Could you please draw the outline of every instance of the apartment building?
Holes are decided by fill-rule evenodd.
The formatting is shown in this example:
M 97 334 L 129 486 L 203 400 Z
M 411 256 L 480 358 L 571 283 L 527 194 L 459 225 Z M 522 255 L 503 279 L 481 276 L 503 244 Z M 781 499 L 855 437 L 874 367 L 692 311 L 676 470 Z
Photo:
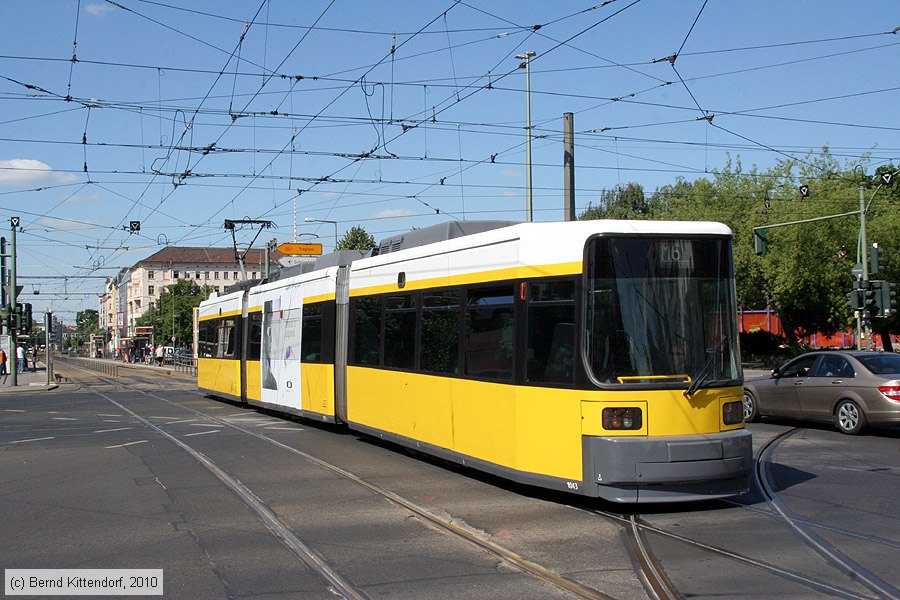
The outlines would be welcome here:
M 215 291 L 221 293 L 228 287 L 243 280 L 245 276 L 236 258 L 234 248 L 208 248 L 168 246 L 107 280 L 105 291 L 100 298 L 100 326 L 109 331 L 111 340 L 106 351 L 112 352 L 126 340 L 133 338 L 135 333 L 135 323 L 158 298 L 165 289 L 181 280 L 187 280 L 199 286 L 208 285 Z M 244 258 L 244 269 L 247 279 L 257 279 L 263 276 L 266 267 L 264 249 L 251 249 Z M 271 256 L 272 260 L 282 255 L 276 252 Z

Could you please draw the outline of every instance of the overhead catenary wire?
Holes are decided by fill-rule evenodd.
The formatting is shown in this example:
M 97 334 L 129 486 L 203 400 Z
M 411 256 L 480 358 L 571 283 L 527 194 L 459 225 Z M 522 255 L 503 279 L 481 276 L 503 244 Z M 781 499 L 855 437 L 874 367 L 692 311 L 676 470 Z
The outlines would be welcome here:
M 378 199 L 384 197 L 404 198 L 413 203 L 424 202 L 434 208 L 419 212 L 444 215 L 463 194 L 469 200 L 483 196 L 500 198 L 505 185 L 499 180 L 491 187 L 480 185 L 484 173 L 492 173 L 495 180 L 504 177 L 500 170 L 515 166 L 516 145 L 506 143 L 505 137 L 515 136 L 515 121 L 507 118 L 486 118 L 481 122 L 462 113 L 456 97 L 472 92 L 475 102 L 490 93 L 496 96 L 518 90 L 502 81 L 505 68 L 495 71 L 492 67 L 503 62 L 508 55 L 508 44 L 521 43 L 523 38 L 563 41 L 572 33 L 593 25 L 602 9 L 605 17 L 610 6 L 595 5 L 581 10 L 565 7 L 542 19 L 540 28 L 503 21 L 485 11 L 480 19 L 470 20 L 467 28 L 459 18 L 422 32 L 419 38 L 427 36 L 429 43 L 405 46 L 402 53 L 394 52 L 390 61 L 391 75 L 383 78 L 373 71 L 367 79 L 371 86 L 383 81 L 390 92 L 390 105 L 379 114 L 377 107 L 367 116 L 357 99 L 355 110 L 345 96 L 330 109 L 320 111 L 325 95 L 332 99 L 347 86 L 336 77 L 330 83 L 327 77 L 280 79 L 283 72 L 296 70 L 296 60 L 285 63 L 286 68 L 275 68 L 276 60 L 258 58 L 245 42 L 224 69 L 230 79 L 227 92 L 224 85 L 207 85 L 220 69 L 208 67 L 211 60 L 198 61 L 196 72 L 209 74 L 209 78 L 197 78 L 207 95 L 180 94 L 185 100 L 178 102 L 166 100 L 160 87 L 155 98 L 134 100 L 136 89 L 105 100 L 83 84 L 92 73 L 109 67 L 101 53 L 87 51 L 92 41 L 90 34 L 84 36 L 85 46 L 78 51 L 78 85 L 73 88 L 84 97 L 79 99 L 68 88 L 53 94 L 53 79 L 31 81 L 16 74 L 14 70 L 2 70 L 6 81 L 16 80 L 35 87 L 21 87 L 21 93 L 5 94 L 0 89 L 0 101 L 21 103 L 46 116 L 10 115 L 9 123 L 48 123 L 56 117 L 61 124 L 68 118 L 66 112 L 46 110 L 47 102 L 65 102 L 68 95 L 79 106 L 69 106 L 64 110 L 73 111 L 85 109 L 80 166 L 89 165 L 90 174 L 82 173 L 90 185 L 86 188 L 102 198 L 121 200 L 111 208 L 117 218 L 130 205 L 131 209 L 122 219 L 138 217 L 146 221 L 144 227 L 171 227 L 168 231 L 184 232 L 169 237 L 173 240 L 199 235 L 211 236 L 217 231 L 208 215 L 218 209 L 245 211 L 259 201 L 259 192 L 266 190 L 268 201 L 255 206 L 272 207 L 275 215 L 295 192 L 290 182 L 305 181 L 310 189 L 302 194 L 304 207 L 317 205 L 323 210 L 342 210 L 357 200 Z M 866 122 L 867 111 L 846 111 L 837 119 L 802 110 L 806 106 L 863 102 L 880 95 L 895 93 L 890 89 L 849 92 L 833 88 L 824 93 L 811 93 L 806 99 L 794 94 L 778 105 L 772 102 L 748 102 L 743 106 L 721 101 L 721 96 L 692 82 L 714 81 L 717 69 L 709 67 L 697 69 L 685 63 L 678 66 L 689 93 L 701 92 L 693 102 L 685 95 L 686 102 L 666 101 L 661 94 L 671 92 L 670 84 L 661 76 L 654 85 L 627 87 L 616 85 L 620 90 L 604 88 L 592 96 L 597 107 L 592 114 L 585 107 L 593 94 L 549 84 L 533 91 L 538 97 L 566 99 L 579 104 L 575 110 L 587 118 L 580 123 L 584 131 L 603 130 L 615 135 L 606 136 L 602 133 L 583 133 L 577 147 L 593 153 L 596 158 L 578 168 L 587 173 L 615 169 L 623 179 L 641 179 L 653 173 L 664 173 L 691 178 L 706 171 L 713 176 L 717 170 L 713 163 L 708 170 L 692 160 L 698 154 L 690 149 L 684 160 L 668 160 L 656 155 L 660 146 L 691 149 L 699 147 L 711 152 L 741 152 L 769 160 L 773 155 L 791 161 L 786 155 L 802 157 L 814 144 L 804 144 L 802 137 L 795 140 L 768 139 L 750 134 L 753 121 L 806 125 L 819 125 L 852 129 L 867 128 L 875 136 L 877 132 L 894 130 L 890 122 Z M 759 54 L 748 67 L 757 68 L 768 62 L 767 68 L 780 68 L 764 58 L 766 52 L 773 49 L 798 54 L 792 48 L 809 47 L 812 52 L 823 55 L 813 44 L 825 45 L 846 52 L 886 52 L 890 49 L 846 49 L 853 45 L 888 32 L 855 35 L 851 28 L 844 28 L 848 35 L 824 35 L 797 33 L 798 40 L 776 40 L 777 44 L 752 44 L 753 39 L 741 40 L 724 49 L 706 42 L 699 50 L 697 40 L 705 37 L 703 22 L 698 13 L 689 16 L 675 43 L 682 42 L 678 54 L 683 58 L 742 52 Z M 248 19 L 216 15 L 166 5 L 162 2 L 133 2 L 123 2 L 131 9 L 157 7 L 159 11 L 144 10 L 145 15 L 168 27 L 160 29 L 189 40 L 185 32 L 212 45 L 197 43 L 212 52 L 228 52 L 220 41 L 206 35 L 210 18 L 221 17 L 218 22 L 246 23 Z M 586 58 L 579 67 L 623 70 L 624 65 L 648 65 L 648 60 L 630 60 L 636 56 L 612 57 L 616 64 L 607 63 L 601 48 L 573 42 L 558 47 L 568 55 Z M 424 61 L 432 60 L 427 53 L 443 52 L 445 68 L 451 50 L 457 69 L 442 81 L 436 77 L 409 77 L 401 60 L 416 56 Z M 360 125 L 377 128 L 376 151 L 370 153 L 368 148 L 331 147 L 311 137 L 314 133 L 349 139 L 353 128 Z M 869 169 L 899 152 L 882 147 L 873 152 L 871 147 L 847 143 L 830 145 L 831 156 L 868 161 Z M 67 146 L 80 142 L 60 128 L 61 135 L 22 136 L 0 132 L 10 143 L 27 144 L 31 147 L 54 146 L 64 153 Z M 170 162 L 156 164 L 158 174 L 134 166 L 146 164 L 144 157 L 107 168 L 113 152 L 154 154 L 172 149 Z M 156 120 L 170 127 L 177 123 L 175 133 L 160 144 L 135 143 L 139 126 Z M 295 32 L 289 46 L 310 29 L 316 14 L 311 14 L 302 26 L 277 16 L 270 20 L 268 13 L 259 13 L 266 18 L 257 20 L 257 24 L 276 29 Z M 698 118 L 675 119 L 679 111 L 702 110 L 715 115 L 717 127 L 704 127 L 710 137 L 705 142 L 690 133 Z M 348 22 L 346 27 L 316 27 L 315 31 L 344 32 L 349 36 L 390 36 L 394 31 L 379 31 L 377 26 L 358 28 Z M 426 84 L 439 97 L 436 102 L 418 101 L 416 110 L 410 110 L 401 88 L 416 86 L 417 97 Z M 534 132 L 544 138 L 544 147 L 550 148 L 560 138 L 554 129 L 556 117 L 544 114 Z M 474 74 L 471 66 L 462 68 L 456 58 L 468 47 L 479 48 L 483 55 L 478 63 L 484 66 L 484 75 Z M 143 61 L 130 58 L 117 67 L 123 75 L 144 67 L 157 70 L 154 83 L 167 83 L 160 65 L 133 66 Z M 35 194 L 38 198 L 63 189 L 53 185 L 39 187 L 24 185 L 22 190 L 3 189 L 0 194 Z M 110 224 L 112 212 L 105 212 L 99 220 L 112 240 L 121 241 L 129 236 Z M 113 135 L 104 132 L 107 123 L 116 120 L 122 123 L 129 113 L 134 115 L 134 129 L 130 133 L 125 126 Z M 181 210 L 149 198 L 154 194 L 167 203 L 175 198 L 179 204 L 197 207 L 190 219 L 184 219 Z M 548 75 L 566 72 L 564 62 L 543 61 L 537 70 Z M 59 177 L 79 175 L 71 164 L 54 164 L 48 171 Z M 356 63 L 357 69 L 377 63 L 372 54 L 359 53 L 349 64 Z M 69 202 L 59 203 L 64 196 L 55 196 L 52 202 L 41 201 L 38 216 L 56 204 L 61 208 Z M 26 173 L 0 165 L 0 179 L 5 175 L 13 180 Z M 464 135 L 466 155 L 458 147 L 456 153 L 448 152 L 448 133 L 460 147 Z M 250 164 L 249 156 L 266 158 L 252 170 L 241 168 L 241 163 Z M 268 37 L 263 50 L 278 48 L 281 57 L 288 56 L 288 47 L 269 45 Z M 26 64 L 21 56 L 2 59 L 2 65 Z M 555 167 L 550 160 L 534 162 L 548 174 Z M 549 197 L 554 186 L 548 182 L 535 187 Z M 167 63 L 174 81 L 178 62 L 164 59 L 159 63 Z M 431 132 L 425 149 L 421 145 L 426 121 Z M 441 178 L 456 185 L 455 195 L 439 183 Z M 153 193 L 142 194 L 133 188 L 142 181 Z M 281 150 L 281 144 L 272 144 L 275 135 L 292 142 Z M 602 186 L 584 185 L 584 194 L 596 194 Z M 288 102 L 303 108 L 297 111 L 281 112 Z M 731 69 L 735 83 L 740 84 L 745 76 Z M 406 138 L 412 138 L 419 143 L 418 149 L 410 153 L 411 145 Z M 224 131 L 230 136 L 213 145 L 213 140 Z M 658 111 L 664 118 L 648 119 L 650 111 Z M 179 141 L 179 135 L 190 124 L 191 133 Z M 223 106 L 222 97 L 233 99 L 233 107 Z M 80 31 L 89 31 L 86 25 L 76 32 L 77 42 L 82 43 Z M 410 33 L 397 30 L 398 43 Z M 260 86 L 267 79 L 272 82 L 283 81 L 280 85 Z M 86 265 L 100 257 L 100 253 L 87 257 Z M 786 55 L 785 59 L 809 60 L 811 58 Z M 214 206 L 206 197 L 219 194 Z M 256 77 L 252 88 L 244 77 Z M 228 112 L 239 116 L 229 124 Z M 177 88 L 166 85 L 167 96 L 175 97 L 169 91 Z M 244 132 L 254 131 L 250 144 Z M 613 4 L 616 9 L 626 5 L 620 0 Z M 660 41 L 648 37 L 648 47 Z M 477 12 L 466 4 L 462 4 L 470 14 Z M 565 24 L 569 33 L 554 28 Z M 64 67 L 70 71 L 74 64 L 69 61 Z M 369 168 L 378 170 L 378 176 L 368 172 Z M 509 190 L 522 192 L 511 184 Z M 635 112 L 626 115 L 624 107 Z M 61 89 L 61 81 L 57 79 L 55 85 Z M 615 112 L 605 107 L 616 105 Z M 477 214 L 470 208 L 465 214 Z M 510 34 L 501 39 L 502 31 Z M 460 186 L 465 175 L 465 188 Z M 27 189 L 43 189 L 37 193 Z M 495 73 L 488 80 L 487 72 Z M 278 189 L 283 180 L 285 189 Z M 241 153 L 248 159 L 239 160 Z M 398 172 L 409 177 L 397 177 Z M 754 176 L 745 172 L 742 177 Z M 637 131 L 648 132 L 642 136 Z

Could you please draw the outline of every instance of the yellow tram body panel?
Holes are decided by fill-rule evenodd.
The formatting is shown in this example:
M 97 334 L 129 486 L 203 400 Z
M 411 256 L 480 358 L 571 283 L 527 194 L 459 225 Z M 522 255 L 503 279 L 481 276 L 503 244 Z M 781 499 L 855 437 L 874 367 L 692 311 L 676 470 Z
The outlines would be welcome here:
M 240 361 L 232 359 L 198 358 L 198 387 L 223 393 L 237 398 L 241 398 L 241 384 Z
M 301 394 L 303 410 L 333 417 L 335 413 L 334 390 L 334 365 L 326 363 L 301 363 Z
M 261 365 L 259 360 L 246 360 L 246 399 L 253 401 L 261 401 Z
M 449 450 L 461 456 L 473 458 L 518 471 L 572 480 L 581 480 L 583 472 L 582 436 L 623 437 L 698 435 L 743 428 L 743 423 L 727 427 L 722 422 L 722 405 L 727 401 L 740 401 L 740 387 L 702 390 L 687 400 L 681 390 L 591 391 L 513 385 L 362 367 L 348 367 L 348 418 L 351 423 Z M 602 409 L 617 407 L 639 407 L 644 419 L 641 429 L 610 431 L 602 427 Z
M 348 421 L 444 448 L 453 448 L 451 392 L 452 380 L 413 373 L 351 366 L 347 368 L 348 406 Z

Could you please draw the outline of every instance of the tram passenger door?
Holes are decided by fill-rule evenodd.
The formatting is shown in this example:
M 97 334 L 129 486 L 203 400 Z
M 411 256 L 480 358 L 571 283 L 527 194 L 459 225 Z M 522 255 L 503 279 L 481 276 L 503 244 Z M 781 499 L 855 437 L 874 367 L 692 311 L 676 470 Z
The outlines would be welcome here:
M 284 309 L 280 299 L 264 302 L 262 342 L 260 367 L 261 371 L 261 398 L 263 402 L 292 408 L 301 409 L 300 364 L 301 309 Z

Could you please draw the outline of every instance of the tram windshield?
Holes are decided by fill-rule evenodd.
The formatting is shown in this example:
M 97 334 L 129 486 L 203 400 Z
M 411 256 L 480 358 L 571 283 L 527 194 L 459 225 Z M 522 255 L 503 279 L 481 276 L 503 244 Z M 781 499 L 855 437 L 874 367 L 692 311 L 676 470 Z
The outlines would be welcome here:
M 596 382 L 602 384 L 654 384 L 666 386 L 682 386 L 687 382 L 692 389 L 738 383 L 742 376 L 737 345 L 736 316 L 731 239 L 702 237 L 595 237 L 589 242 L 586 314 L 586 361 Z

